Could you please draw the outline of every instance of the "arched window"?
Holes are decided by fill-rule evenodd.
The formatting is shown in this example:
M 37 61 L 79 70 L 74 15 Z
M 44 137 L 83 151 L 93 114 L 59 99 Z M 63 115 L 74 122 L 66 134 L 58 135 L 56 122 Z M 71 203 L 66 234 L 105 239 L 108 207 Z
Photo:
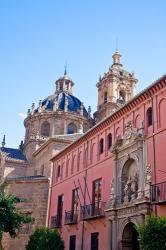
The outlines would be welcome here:
M 47 138 L 50 134 L 50 124 L 46 121 L 47 122 L 43 122 L 43 124 L 41 126 L 41 135 L 43 136 L 47 136 Z
M 119 126 L 116 130 L 115 136 L 116 134 L 116 139 L 121 137 L 121 130 Z
M 63 90 L 63 83 L 60 83 L 60 91 Z
M 112 134 L 110 132 L 107 137 L 107 149 L 110 149 L 112 146 Z
M 74 123 L 70 123 L 68 126 L 67 130 L 67 134 L 73 134 L 77 132 L 77 127 Z
M 104 138 L 100 139 L 99 146 L 99 154 L 102 154 L 104 150 L 104 139 L 102 139 Z
M 153 112 L 152 107 L 149 107 L 146 114 L 147 122 L 147 127 L 151 126 L 153 121 Z
M 107 92 L 104 92 L 104 103 L 107 103 Z
M 121 102 L 125 102 L 125 91 L 124 90 L 120 90 L 119 93 L 119 101 Z
M 165 112 L 166 108 L 166 99 L 162 99 L 159 104 L 159 127 L 165 128 L 166 126 Z
M 143 123 L 142 119 L 140 114 L 138 114 L 135 119 L 135 126 L 136 128 L 140 128 L 141 127 L 141 123 Z

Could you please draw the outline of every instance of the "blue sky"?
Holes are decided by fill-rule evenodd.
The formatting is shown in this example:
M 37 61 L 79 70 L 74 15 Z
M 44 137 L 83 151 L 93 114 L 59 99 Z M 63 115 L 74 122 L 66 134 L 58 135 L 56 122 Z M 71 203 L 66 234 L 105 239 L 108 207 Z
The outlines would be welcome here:
M 0 140 L 6 133 L 6 146 L 11 147 L 17 147 L 24 136 L 24 130 L 22 114 L 26 114 L 27 109 L 31 107 L 32 102 L 38 103 L 39 100 L 44 98 L 53 93 L 55 88 L 54 83 L 57 78 L 63 74 L 66 61 L 68 68 L 68 73 L 75 83 L 74 90 L 74 94 L 84 102 L 85 106 L 91 105 L 94 112 L 97 104 L 97 92 L 96 85 L 99 75 L 107 71 L 112 62 L 112 55 L 115 50 L 116 44 L 116 37 L 118 37 L 118 47 L 121 54 L 124 67 L 130 71 L 134 71 L 139 80 L 137 90 L 138 92 L 150 84 L 166 72 L 166 1 L 142 0 L 138 1 L 128 0 L 122 1 L 112 0 L 48 0 L 0 0 L 0 91 L 1 95 L 0 100 Z

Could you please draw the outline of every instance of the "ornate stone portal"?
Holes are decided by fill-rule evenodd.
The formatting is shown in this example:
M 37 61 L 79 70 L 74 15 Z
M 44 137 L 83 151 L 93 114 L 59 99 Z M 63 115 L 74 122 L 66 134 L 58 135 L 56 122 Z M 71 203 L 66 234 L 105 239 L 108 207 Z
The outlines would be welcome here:
M 114 175 L 111 186 L 111 191 L 109 207 L 106 211 L 108 219 L 109 227 L 109 231 L 110 239 L 108 245 L 108 249 L 110 249 L 110 244 L 112 250 L 132 249 L 139 250 L 139 244 L 137 240 L 137 235 L 134 229 L 134 225 L 143 221 L 146 215 L 149 214 L 149 194 L 149 184 L 151 180 L 151 173 L 149 165 L 145 166 L 146 161 L 146 145 L 144 131 L 141 125 L 141 129 L 134 128 L 132 122 L 129 122 L 125 127 L 124 139 L 118 137 L 116 141 L 111 150 L 114 156 Z

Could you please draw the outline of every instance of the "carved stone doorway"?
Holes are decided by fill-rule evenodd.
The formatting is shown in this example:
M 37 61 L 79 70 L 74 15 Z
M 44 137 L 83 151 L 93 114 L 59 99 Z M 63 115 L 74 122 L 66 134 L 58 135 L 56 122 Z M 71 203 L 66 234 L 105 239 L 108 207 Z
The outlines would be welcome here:
M 139 250 L 140 248 L 139 249 L 138 235 L 133 223 L 129 222 L 131 223 L 128 223 L 125 227 L 123 231 L 122 238 L 122 250 Z

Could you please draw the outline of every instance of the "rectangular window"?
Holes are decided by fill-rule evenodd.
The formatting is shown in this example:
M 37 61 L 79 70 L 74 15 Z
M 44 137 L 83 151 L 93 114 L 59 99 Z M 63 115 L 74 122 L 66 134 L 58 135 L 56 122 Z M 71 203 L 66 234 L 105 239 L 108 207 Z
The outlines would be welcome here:
M 99 240 L 99 233 L 97 232 L 93 233 L 91 235 L 91 250 L 98 250 Z
M 76 235 L 71 235 L 70 237 L 69 250 L 76 250 Z
M 64 196 L 63 195 L 59 195 L 61 196 L 58 196 L 58 200 L 57 213 L 57 220 L 58 226 L 61 226 L 62 225 L 62 221 L 63 209 Z
M 77 188 L 73 190 L 72 193 L 72 207 L 73 219 L 77 216 L 78 212 L 79 198 L 79 188 Z
M 92 200 L 94 208 L 100 208 L 101 204 L 101 194 L 102 188 L 101 190 L 102 179 L 97 179 L 99 180 L 95 180 L 93 183 L 93 187 Z

